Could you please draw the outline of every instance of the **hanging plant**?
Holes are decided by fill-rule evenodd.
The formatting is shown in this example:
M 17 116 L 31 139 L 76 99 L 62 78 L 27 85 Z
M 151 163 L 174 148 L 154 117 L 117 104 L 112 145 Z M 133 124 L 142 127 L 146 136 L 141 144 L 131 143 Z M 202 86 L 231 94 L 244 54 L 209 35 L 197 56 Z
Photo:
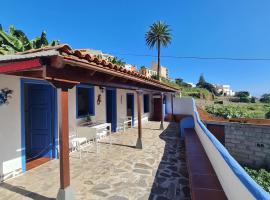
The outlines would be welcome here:
M 4 104 L 8 104 L 8 102 L 9 104 L 8 99 L 12 97 L 11 95 L 13 92 L 13 91 L 7 88 L 3 88 L 5 89 L 1 89 L 0 92 L 0 105 Z

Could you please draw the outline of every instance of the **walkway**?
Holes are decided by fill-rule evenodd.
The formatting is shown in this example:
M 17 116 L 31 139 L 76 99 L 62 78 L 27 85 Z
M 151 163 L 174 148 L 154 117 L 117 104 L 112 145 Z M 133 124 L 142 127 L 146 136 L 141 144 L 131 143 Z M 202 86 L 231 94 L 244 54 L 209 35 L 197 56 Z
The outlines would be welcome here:
M 143 200 L 152 199 L 157 200 L 168 199 L 172 200 L 189 199 L 189 192 L 184 150 L 184 142 L 179 140 L 178 135 L 178 125 L 165 123 L 166 128 L 163 132 L 159 130 L 159 122 L 150 122 L 143 125 L 143 150 L 138 150 L 134 148 L 137 136 L 137 128 L 129 129 L 124 133 L 112 135 L 113 146 L 111 146 L 105 142 L 100 145 L 100 154 L 96 155 L 94 146 L 91 153 L 84 153 L 82 159 L 79 159 L 77 153 L 71 154 L 71 184 L 75 190 L 76 199 L 88 199 L 95 200 L 99 199 L 114 200 Z M 0 199 L 37 199 L 44 200 L 55 199 L 59 186 L 59 164 L 58 160 L 53 160 L 37 168 L 33 169 L 18 177 L 0 184 Z

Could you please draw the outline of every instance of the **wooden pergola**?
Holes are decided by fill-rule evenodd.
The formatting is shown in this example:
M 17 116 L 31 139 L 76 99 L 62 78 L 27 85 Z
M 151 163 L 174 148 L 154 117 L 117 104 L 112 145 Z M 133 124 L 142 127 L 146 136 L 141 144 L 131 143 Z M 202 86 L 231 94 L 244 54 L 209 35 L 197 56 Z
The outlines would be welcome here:
M 83 83 L 107 87 L 112 87 L 124 89 L 134 90 L 137 92 L 138 124 L 138 137 L 136 145 L 137 148 L 142 148 L 141 98 L 142 91 L 149 91 L 160 94 L 163 100 L 163 93 L 171 93 L 172 97 L 177 90 L 174 88 L 158 81 L 145 76 L 137 72 L 130 71 L 120 66 L 115 65 L 99 59 L 92 55 L 83 53 L 79 50 L 73 50 L 67 44 L 54 47 L 46 47 L 41 49 L 33 50 L 10 56 L 0 56 L 0 74 L 14 75 L 23 77 L 46 80 L 61 91 L 61 114 L 59 122 L 59 136 L 60 158 L 60 188 L 57 199 L 72 199 L 72 190 L 70 187 L 69 151 L 69 134 L 68 105 L 68 90 L 78 84 Z M 162 116 L 161 123 L 161 128 L 163 128 L 163 122 L 164 116 Z

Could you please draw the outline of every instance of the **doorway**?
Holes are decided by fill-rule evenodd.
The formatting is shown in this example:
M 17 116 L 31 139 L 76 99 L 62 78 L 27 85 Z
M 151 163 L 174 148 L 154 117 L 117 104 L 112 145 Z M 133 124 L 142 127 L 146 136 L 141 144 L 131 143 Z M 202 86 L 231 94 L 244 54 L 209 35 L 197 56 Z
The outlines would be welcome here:
M 112 131 L 115 132 L 116 132 L 117 128 L 117 100 L 116 89 L 114 88 L 106 88 L 106 121 L 107 123 L 111 123 Z
M 23 166 L 23 171 L 28 170 L 40 165 L 48 161 L 53 158 L 57 157 L 56 143 L 57 139 L 57 120 L 56 97 L 56 89 L 51 86 L 50 84 L 45 81 L 33 80 L 22 80 L 22 144 L 23 154 L 22 158 Z
M 158 97 L 154 97 L 153 100 L 154 107 L 153 114 L 153 120 L 156 121 L 161 121 L 162 115 L 162 106 L 163 108 L 162 103 L 160 96 L 158 99 Z
M 132 93 L 127 93 L 126 100 L 127 98 L 127 115 L 128 117 L 132 117 L 132 126 L 134 126 L 134 94 Z

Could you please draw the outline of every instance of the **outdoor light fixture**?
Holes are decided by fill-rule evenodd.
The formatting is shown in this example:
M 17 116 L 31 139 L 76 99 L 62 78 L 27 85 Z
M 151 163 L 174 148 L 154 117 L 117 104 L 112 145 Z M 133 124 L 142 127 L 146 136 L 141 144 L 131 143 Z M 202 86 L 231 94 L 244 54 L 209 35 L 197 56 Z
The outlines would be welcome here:
M 100 86 L 99 88 L 102 93 L 104 92 L 104 87 L 102 87 Z

